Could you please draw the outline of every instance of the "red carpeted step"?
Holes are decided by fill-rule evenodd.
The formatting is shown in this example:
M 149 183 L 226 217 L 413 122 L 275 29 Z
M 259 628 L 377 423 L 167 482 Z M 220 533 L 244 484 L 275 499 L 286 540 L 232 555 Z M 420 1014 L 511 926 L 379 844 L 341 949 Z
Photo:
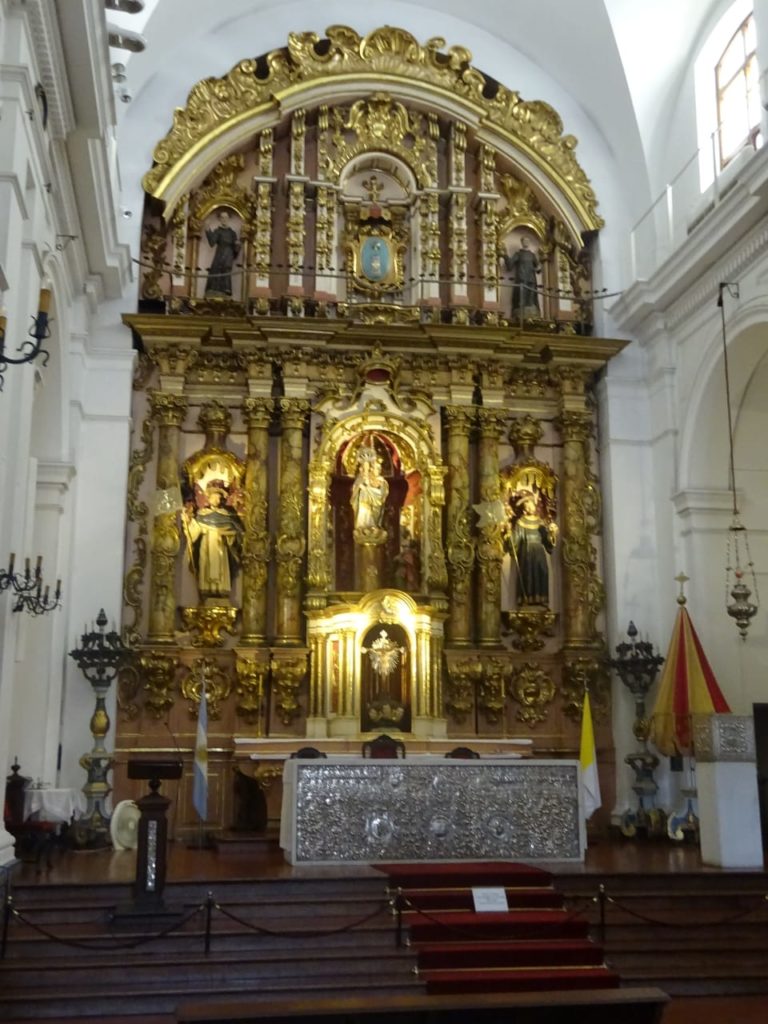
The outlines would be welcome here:
M 566 939 L 532 941 L 527 938 L 512 942 L 440 942 L 419 944 L 414 947 L 417 951 L 419 971 L 446 969 L 474 969 L 508 967 L 547 966 L 603 966 L 603 950 L 590 940 Z
M 530 938 L 534 939 L 583 938 L 587 936 L 589 925 L 587 921 L 571 917 L 566 911 L 554 910 L 499 913 L 487 912 L 482 913 L 454 912 L 423 915 L 415 912 L 407 917 L 411 942 L 462 941 L 468 942 L 499 939 Z
M 605 967 L 589 967 L 579 968 L 503 970 L 439 970 L 419 972 L 429 994 L 451 994 L 475 992 L 510 992 L 603 989 L 618 988 L 620 983 L 619 975 Z
M 501 886 L 512 888 L 519 886 L 545 886 L 551 882 L 551 874 L 539 868 L 514 862 L 489 862 L 382 864 L 373 865 L 379 870 L 388 875 L 392 886 L 420 888 L 433 887 L 448 887 Z
M 427 910 L 431 912 L 443 910 L 475 910 L 472 890 L 464 888 L 438 889 L 409 889 L 403 889 L 402 894 L 405 900 L 405 913 L 415 909 Z M 563 905 L 563 896 L 552 888 L 542 887 L 506 888 L 509 909 L 542 907 L 560 909 Z

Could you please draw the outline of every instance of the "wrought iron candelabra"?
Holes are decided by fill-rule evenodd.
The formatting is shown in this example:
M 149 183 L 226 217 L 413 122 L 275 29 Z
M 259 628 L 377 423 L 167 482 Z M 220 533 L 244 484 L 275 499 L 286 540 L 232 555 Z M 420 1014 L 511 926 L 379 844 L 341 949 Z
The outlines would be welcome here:
M 32 340 L 23 342 L 16 350 L 21 356 L 10 356 L 5 349 L 7 320 L 4 311 L 0 311 L 0 391 L 2 391 L 4 382 L 4 373 L 9 364 L 18 365 L 31 362 L 41 355 L 43 359 L 43 365 L 47 365 L 50 354 L 42 345 L 50 337 L 49 320 L 49 313 L 51 294 L 50 289 L 43 287 L 40 292 L 37 314 L 32 318 L 33 323 L 28 333 Z
M 83 633 L 79 645 L 69 653 L 93 688 L 96 698 L 96 705 L 89 725 L 94 741 L 93 749 L 81 757 L 79 764 L 87 771 L 87 781 L 83 788 L 87 801 L 86 815 L 73 825 L 71 833 L 74 844 L 79 847 L 98 848 L 110 845 L 109 825 L 110 816 L 106 809 L 106 800 L 112 788 L 106 778 L 113 762 L 113 755 L 106 750 L 104 741 L 110 726 L 110 722 L 105 703 L 106 694 L 121 668 L 127 666 L 133 658 L 133 652 L 124 646 L 120 634 L 114 627 L 109 631 L 105 630 L 108 620 L 102 608 L 95 623 L 97 627 Z
M 34 571 L 32 571 L 29 558 L 25 559 L 25 568 L 23 573 L 15 573 L 15 555 L 11 553 L 7 570 L 0 569 L 0 592 L 12 588 L 15 595 L 14 612 L 26 611 L 35 615 L 41 615 L 60 606 L 61 588 L 61 579 L 57 580 L 55 592 L 50 596 L 50 586 L 43 586 L 42 571 L 42 557 L 38 556 Z
M 649 749 L 648 742 L 650 722 L 646 714 L 646 697 L 665 658 L 655 653 L 650 642 L 638 639 L 638 630 L 631 620 L 626 631 L 630 641 L 617 644 L 615 658 L 609 659 L 609 663 L 633 696 L 635 704 L 635 720 L 633 726 L 633 733 L 639 745 L 636 751 L 626 756 L 624 760 L 633 770 L 635 778 L 632 788 L 638 799 L 637 808 L 628 810 L 621 817 L 621 831 L 628 837 L 649 837 L 664 836 L 666 828 L 666 818 L 663 811 L 654 805 L 658 788 L 654 778 L 654 772 L 659 763 L 659 758 Z

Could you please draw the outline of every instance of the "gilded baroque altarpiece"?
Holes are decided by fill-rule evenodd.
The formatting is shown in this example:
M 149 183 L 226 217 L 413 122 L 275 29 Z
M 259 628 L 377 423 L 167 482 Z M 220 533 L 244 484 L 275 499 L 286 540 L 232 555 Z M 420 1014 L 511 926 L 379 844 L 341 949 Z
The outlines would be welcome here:
M 245 773 L 238 745 L 254 738 L 359 751 L 362 738 L 386 731 L 421 749 L 521 737 L 545 756 L 574 755 L 584 688 L 589 682 L 606 764 L 612 756 L 606 728 L 610 699 L 604 662 L 595 378 L 623 343 L 592 336 L 590 241 L 601 226 L 595 196 L 556 113 L 544 103 L 527 101 L 473 69 L 468 51 L 386 27 L 363 37 L 337 25 L 325 37 L 291 34 L 287 46 L 195 86 L 145 177 L 139 312 L 125 316 L 140 354 L 135 382 L 123 634 L 138 656 L 120 681 L 118 751 L 191 749 L 203 682 L 208 704 L 211 825 L 224 830 L 248 815 L 233 797 L 232 777 Z M 187 791 L 182 787 L 176 831 L 194 824 Z M 265 761 L 257 767 L 261 788 L 269 788 L 280 768 Z

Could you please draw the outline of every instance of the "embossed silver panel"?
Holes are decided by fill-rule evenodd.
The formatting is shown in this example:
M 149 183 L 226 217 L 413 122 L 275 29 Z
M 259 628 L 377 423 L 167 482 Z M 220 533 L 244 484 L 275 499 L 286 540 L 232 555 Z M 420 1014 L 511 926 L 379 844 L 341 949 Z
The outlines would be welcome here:
M 287 812 L 291 817 L 290 827 L 283 831 L 283 843 L 293 863 L 462 860 L 582 860 L 584 839 L 579 810 L 578 763 L 566 761 L 487 761 L 431 763 L 357 760 L 344 762 L 287 762 Z
M 701 763 L 714 762 L 755 762 L 756 756 L 753 717 L 731 714 L 693 716 L 694 740 L 694 748 L 697 761 Z

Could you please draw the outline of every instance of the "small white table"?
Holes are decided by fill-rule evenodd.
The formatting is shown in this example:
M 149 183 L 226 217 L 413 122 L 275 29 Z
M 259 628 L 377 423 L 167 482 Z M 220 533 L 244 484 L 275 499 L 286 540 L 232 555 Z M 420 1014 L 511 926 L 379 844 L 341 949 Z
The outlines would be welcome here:
M 87 807 L 87 802 L 82 791 L 70 788 L 38 788 L 28 787 L 24 794 L 24 817 L 54 823 L 69 823 L 85 814 Z

